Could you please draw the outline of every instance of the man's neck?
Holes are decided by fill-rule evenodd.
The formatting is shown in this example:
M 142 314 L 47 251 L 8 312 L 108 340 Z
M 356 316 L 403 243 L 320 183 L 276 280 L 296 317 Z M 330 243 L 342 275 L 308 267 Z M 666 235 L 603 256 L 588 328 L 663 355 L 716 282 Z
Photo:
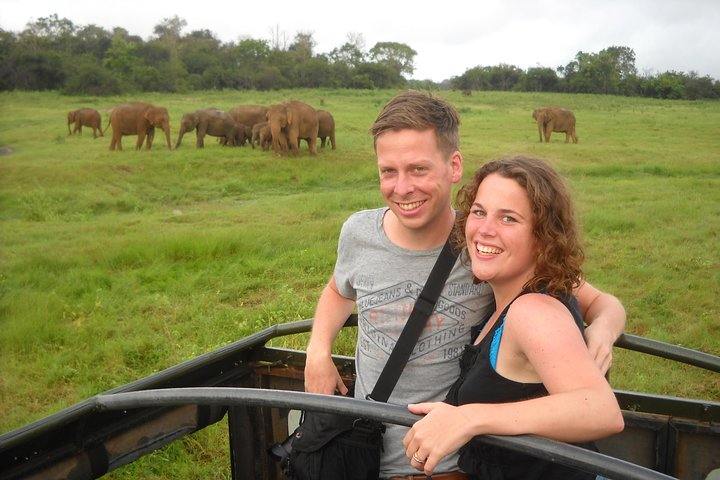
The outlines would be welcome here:
M 383 222 L 383 230 L 391 242 L 400 247 L 410 250 L 430 250 L 439 247 L 445 243 L 454 225 L 455 213 L 453 209 L 448 209 L 447 214 L 428 225 L 420 229 L 411 229 L 402 225 L 391 210 L 387 210 Z

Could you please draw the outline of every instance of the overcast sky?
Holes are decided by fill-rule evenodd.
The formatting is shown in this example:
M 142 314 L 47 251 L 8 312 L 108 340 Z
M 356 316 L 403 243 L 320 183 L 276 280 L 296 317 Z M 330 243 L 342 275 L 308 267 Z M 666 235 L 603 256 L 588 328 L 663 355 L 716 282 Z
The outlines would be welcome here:
M 299 3 L 284 0 L 252 2 L 240 0 L 191 1 L 125 0 L 119 2 L 66 0 L 0 0 L 0 28 L 17 33 L 24 29 L 27 23 L 54 14 L 70 20 L 77 26 L 94 24 L 109 30 L 117 26 L 146 40 L 152 36 L 154 26 L 175 15 L 188 22 L 182 33 L 206 29 L 211 31 L 223 42 L 237 41 L 242 38 L 271 39 L 273 31 L 281 31 L 291 41 L 297 32 L 312 33 L 316 42 L 315 53 L 327 53 L 345 43 L 350 32 L 363 34 L 366 52 L 376 43 L 389 41 L 407 44 L 417 52 L 414 78 L 439 81 L 463 74 L 469 68 L 507 63 L 525 70 L 538 66 L 556 68 L 573 60 L 577 52 L 595 53 L 610 46 L 625 46 L 634 49 L 638 73 L 656 74 L 671 70 L 687 73 L 691 71 L 720 80 L 720 0 L 576 0 L 564 2 L 553 0 L 442 0 L 438 1 L 374 0 L 315 0 L 300 8 Z

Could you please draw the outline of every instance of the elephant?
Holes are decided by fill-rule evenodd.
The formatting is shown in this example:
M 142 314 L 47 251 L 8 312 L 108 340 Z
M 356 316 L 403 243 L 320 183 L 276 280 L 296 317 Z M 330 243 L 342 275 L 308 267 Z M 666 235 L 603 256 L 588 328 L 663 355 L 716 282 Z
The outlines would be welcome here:
M 326 140 L 328 137 L 333 150 L 336 150 L 335 135 L 335 122 L 331 113 L 324 110 L 317 110 L 317 115 L 319 124 L 318 131 L 318 138 L 320 138 L 321 142 L 320 148 L 324 148 L 326 144 Z
M 101 115 L 97 110 L 90 108 L 84 108 L 68 112 L 67 119 L 69 135 L 71 135 L 77 131 L 82 136 L 82 126 L 92 127 L 93 131 L 93 138 L 97 138 L 96 132 L 99 131 L 99 136 L 104 136 L 101 126 Z M 75 124 L 74 128 L 71 132 L 70 126 L 71 122 Z
M 244 146 L 246 142 L 250 143 L 253 150 L 255 146 L 252 142 L 252 130 L 246 125 L 235 122 L 236 128 L 236 133 L 234 138 L 228 138 L 224 136 L 218 138 L 219 143 L 224 146 L 228 144 L 232 146 Z
M 574 114 L 569 110 L 562 108 L 544 108 L 534 110 L 532 116 L 537 122 L 540 143 L 542 143 L 544 134 L 545 141 L 549 143 L 552 132 L 564 132 L 566 135 L 564 143 L 568 143 L 570 138 L 577 144 L 578 140 L 575 129 L 576 121 Z
M 196 148 L 204 148 L 204 139 L 205 135 L 211 135 L 219 138 L 222 145 L 236 146 L 244 143 L 247 138 L 247 126 L 236 123 L 229 113 L 215 108 L 207 108 L 184 114 L 181 121 L 175 149 L 180 147 L 184 134 L 192 130 L 196 130 Z
M 315 109 L 308 104 L 298 101 L 290 101 L 280 104 L 272 105 L 267 112 L 267 120 L 271 130 L 274 155 L 286 156 L 291 148 L 295 157 L 299 155 L 298 143 L 300 139 L 306 139 L 311 156 L 317 156 L 318 118 Z
M 247 124 L 237 123 L 238 128 L 238 132 L 237 143 L 239 146 L 243 146 L 247 140 L 250 144 L 253 149 L 256 148 L 252 141 L 252 130 L 251 126 L 245 125 Z
M 252 131 L 252 137 L 251 142 L 253 145 L 257 145 L 261 147 L 263 151 L 268 151 L 272 143 L 272 136 L 270 128 L 267 122 L 263 122 L 261 123 L 257 123 L 253 126 Z
M 268 109 L 268 107 L 260 105 L 240 105 L 229 110 L 228 112 L 237 123 L 246 125 L 251 129 L 255 124 L 265 122 Z
M 110 115 L 108 126 L 112 125 L 113 134 L 109 150 L 122 150 L 122 135 L 137 135 L 136 150 L 140 149 L 147 136 L 146 149 L 150 150 L 153 142 L 156 126 L 164 131 L 168 148 L 172 150 L 170 134 L 169 114 L 166 108 L 142 102 L 132 102 L 114 108 Z

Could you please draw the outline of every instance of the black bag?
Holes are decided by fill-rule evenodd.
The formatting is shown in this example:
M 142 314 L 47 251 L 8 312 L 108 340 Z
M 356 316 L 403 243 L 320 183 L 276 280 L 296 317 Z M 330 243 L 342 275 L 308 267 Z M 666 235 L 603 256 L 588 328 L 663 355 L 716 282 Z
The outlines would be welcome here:
M 350 480 L 376 480 L 379 475 L 380 456 L 382 449 L 382 435 L 386 429 L 382 423 L 373 420 L 353 417 L 332 413 L 303 411 L 300 424 L 286 440 L 272 446 L 269 452 L 277 460 L 288 479 L 295 480 L 318 480 L 327 479 Z M 355 391 L 352 384 L 346 396 L 353 397 Z
M 379 476 L 382 435 L 386 428 L 381 422 L 337 414 L 305 411 L 299 427 L 286 440 L 271 447 L 268 452 L 278 460 L 283 471 L 290 480 L 376 480 Z M 370 396 L 371 400 L 386 402 L 398 380 L 427 319 L 432 312 L 446 279 L 458 255 L 447 241 L 443 248 L 400 336 Z M 353 397 L 353 387 L 347 394 Z
M 380 422 L 367 419 L 349 417 L 337 414 L 306 411 L 301 424 L 286 441 L 273 447 L 271 451 L 279 460 L 284 472 L 290 480 L 320 480 L 327 479 L 350 480 L 375 480 L 379 477 L 380 458 L 382 447 L 382 436 L 386 427 Z

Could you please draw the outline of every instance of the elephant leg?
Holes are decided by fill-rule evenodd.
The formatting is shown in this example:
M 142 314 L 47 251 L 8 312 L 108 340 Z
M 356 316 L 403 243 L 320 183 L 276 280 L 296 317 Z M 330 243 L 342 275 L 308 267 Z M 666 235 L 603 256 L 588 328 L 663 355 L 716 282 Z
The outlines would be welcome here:
M 117 134 L 114 130 L 113 132 L 113 136 L 111 140 L 110 149 L 111 151 L 117 149 L 118 151 L 122 151 L 122 145 L 121 141 L 122 139 L 122 134 Z
M 206 128 L 198 127 L 196 130 L 196 148 L 204 148 L 204 138 L 206 134 Z
M 286 136 L 281 134 L 280 141 L 281 156 L 289 156 L 290 151 L 292 147 L 290 139 Z
M 330 142 L 332 150 L 335 150 L 336 148 L 335 137 L 334 133 L 331 133 L 330 138 Z
M 151 126 L 147 133 L 146 147 L 146 151 L 151 149 L 155 134 L 155 128 Z
M 136 150 L 140 150 L 147 134 L 146 130 L 140 129 L 138 132 L 136 143 Z
M 312 156 L 316 156 L 317 154 L 317 137 L 311 137 L 307 139 L 311 157 Z

